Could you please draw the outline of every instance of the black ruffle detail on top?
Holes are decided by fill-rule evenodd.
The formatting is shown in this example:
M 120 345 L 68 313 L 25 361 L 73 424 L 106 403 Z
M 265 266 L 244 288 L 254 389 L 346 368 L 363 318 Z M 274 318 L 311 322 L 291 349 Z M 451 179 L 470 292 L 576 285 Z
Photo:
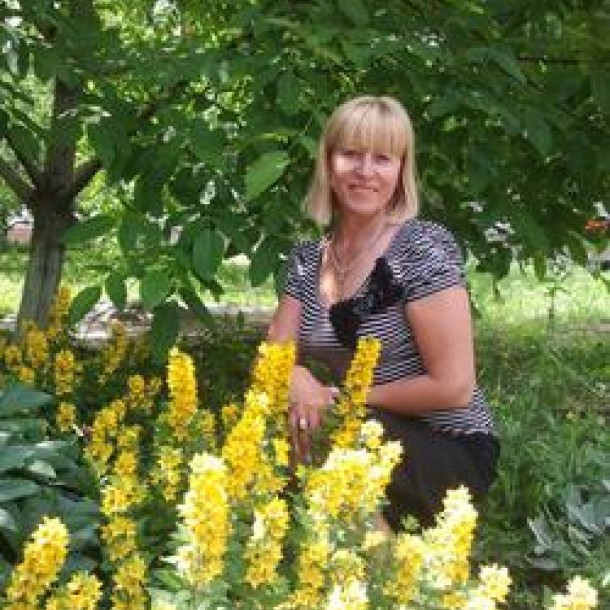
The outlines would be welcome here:
M 403 298 L 405 290 L 396 280 L 391 269 L 385 257 L 381 257 L 376 260 L 375 267 L 371 273 L 368 286 L 364 294 L 340 301 L 332 305 L 329 310 L 329 316 L 335 335 L 340 343 L 347 348 L 355 349 L 358 338 L 357 333 L 363 321 L 370 315 L 383 312 L 389 307 L 397 303 Z

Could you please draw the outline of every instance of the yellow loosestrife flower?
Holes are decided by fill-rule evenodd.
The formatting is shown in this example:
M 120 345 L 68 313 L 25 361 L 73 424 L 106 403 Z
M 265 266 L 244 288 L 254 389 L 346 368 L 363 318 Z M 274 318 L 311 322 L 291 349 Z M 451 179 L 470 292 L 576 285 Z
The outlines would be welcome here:
M 338 583 L 333 586 L 324 609 L 327 610 L 366 610 L 369 608 L 366 584 L 361 581 L 351 579 L 344 583 Z
M 46 332 L 46 335 L 50 342 L 57 339 L 64 329 L 65 319 L 69 310 L 71 299 L 71 292 L 69 288 L 62 285 L 58 290 L 54 298 L 49 315 L 49 321 Z
M 25 353 L 26 359 L 35 371 L 42 369 L 47 363 L 49 356 L 49 347 L 47 339 L 44 333 L 36 327 L 32 327 L 25 333 Z
M 72 351 L 64 348 L 55 354 L 53 371 L 54 375 L 55 391 L 56 395 L 61 397 L 70 394 L 73 390 L 74 385 L 78 368 L 78 365 Z
M 22 561 L 16 567 L 11 576 L 6 593 L 7 604 L 4 610 L 24 610 L 28 609 L 37 610 L 38 606 L 38 600 L 55 581 L 65 561 L 69 540 L 68 531 L 63 523 L 59 519 L 45 517 L 33 534 L 30 541 L 26 544 Z
M 99 376 L 99 380 L 102 384 L 109 379 L 118 369 L 121 364 L 126 357 L 128 344 L 126 335 L 125 328 L 121 322 L 114 320 L 111 323 L 111 339 L 107 346 L 101 351 L 101 366 L 102 370 Z
M 597 607 L 598 603 L 598 595 L 596 590 L 591 586 L 587 580 L 579 576 L 575 576 L 567 585 L 567 593 L 554 595 L 549 610 L 591 610 Z
M 158 448 L 158 456 L 156 465 L 151 474 L 151 483 L 159 488 L 164 498 L 168 502 L 173 502 L 176 498 L 183 484 L 182 467 L 184 459 L 183 451 L 179 448 L 165 445 Z
M 83 572 L 78 572 L 73 574 L 68 583 L 46 601 L 45 606 L 45 610 L 95 610 L 102 594 L 101 589 L 101 582 L 93 575 L 87 574 Z
M 378 360 L 381 348 L 381 342 L 374 338 L 360 338 L 356 350 L 345 379 L 342 394 L 336 406 L 335 410 L 342 420 L 343 424 L 332 436 L 333 446 L 347 448 L 356 444 L 361 425 L 366 413 L 366 400 L 370 386 L 373 380 L 374 370 Z
M 306 496 L 311 512 L 316 515 L 325 515 L 334 519 L 340 519 L 347 523 L 354 523 L 376 511 L 390 478 L 392 470 L 399 461 L 402 449 L 399 443 L 391 442 L 381 446 L 379 450 L 374 452 L 363 449 L 353 449 L 333 448 L 323 466 L 311 473 L 306 483 Z
M 167 382 L 169 389 L 170 399 L 167 416 L 167 422 L 177 440 L 183 440 L 187 438 L 189 425 L 196 414 L 198 401 L 195 371 L 192 359 L 186 354 L 173 347 L 169 355 L 167 375 Z
M 93 422 L 91 429 L 91 439 L 89 444 L 85 450 L 85 454 L 91 461 L 96 471 L 100 476 L 106 473 L 109 461 L 114 451 L 114 441 L 126 415 L 126 404 L 122 399 L 116 399 L 109 405 L 98 412 Z
M 8 370 L 15 374 L 17 374 L 21 368 L 22 364 L 22 351 L 19 346 L 14 344 L 10 344 L 5 347 L 3 356 L 5 364 Z
M 146 577 L 146 565 L 142 557 L 137 552 L 121 562 L 113 576 L 113 590 L 111 600 L 113 610 L 146 610 L 148 607 L 148 596 L 145 589 Z
M 178 569 L 192 586 L 199 589 L 204 587 L 220 575 L 224 569 L 224 557 L 231 528 L 230 521 L 230 508 L 226 491 L 227 483 L 226 467 L 221 459 L 205 452 L 194 456 L 190 464 L 189 488 L 184 498 L 184 502 L 178 508 L 187 537 L 187 544 L 178 549 L 177 558 Z
M 73 404 L 66 402 L 61 402 L 58 406 L 55 418 L 57 428 L 62 432 L 69 432 L 76 426 L 76 410 Z
M 501 567 L 494 564 L 481 566 L 479 573 L 479 579 L 480 583 L 476 591 L 482 596 L 493 600 L 494 602 L 501 603 L 505 602 L 510 588 L 511 580 L 510 576 L 506 567 Z
M 473 540 L 477 517 L 477 513 L 472 504 L 469 491 L 464 486 L 448 491 L 443 503 L 443 510 L 437 517 L 437 522 L 435 526 L 425 531 L 423 536 L 427 546 L 426 562 L 429 573 L 433 575 L 435 588 L 441 591 L 447 591 L 453 587 L 465 584 L 470 575 L 469 557 Z
M 114 514 L 110 517 L 109 522 L 102 526 L 101 531 L 102 539 L 109 557 L 114 562 L 127 558 L 136 550 L 137 534 L 136 526 L 133 520 L 123 515 Z
M 19 369 L 17 374 L 20 381 L 26 384 L 34 385 L 36 380 L 36 375 L 35 370 L 27 366 L 21 366 Z
M 293 342 L 286 343 L 262 343 L 259 347 L 259 357 L 256 362 L 253 372 L 253 381 L 252 388 L 254 392 L 266 394 L 269 400 L 268 406 L 271 419 L 282 425 L 288 411 L 289 402 L 288 398 L 291 376 L 296 354 L 296 349 Z
M 252 587 L 256 588 L 262 585 L 272 584 L 277 577 L 276 570 L 282 556 L 282 544 L 289 525 L 289 516 L 286 501 L 276 497 L 255 511 L 255 516 L 252 534 L 246 546 L 245 557 L 248 562 L 248 567 L 245 579 Z
M 263 443 L 265 432 L 265 421 L 260 415 L 256 414 L 256 409 L 250 409 L 246 407 L 243 416 L 230 432 L 222 449 L 221 454 L 226 463 L 230 473 L 227 483 L 227 491 L 231 499 L 238 501 L 246 497 L 251 486 L 260 471 L 263 454 Z
M 297 572 L 298 578 L 298 587 L 292 597 L 292 606 L 304 610 L 321 607 L 323 594 L 326 583 L 326 576 L 327 566 L 331 551 L 328 528 L 323 522 L 319 522 L 314 525 L 314 530 L 311 539 L 305 541 L 301 546 L 298 562 Z
M 424 562 L 426 547 L 421 537 L 407 533 L 400 533 L 397 538 L 394 547 L 394 564 L 395 572 L 394 577 L 388 584 L 385 590 L 386 594 L 392 597 L 398 604 L 408 604 L 412 600 L 418 589 L 417 585 Z

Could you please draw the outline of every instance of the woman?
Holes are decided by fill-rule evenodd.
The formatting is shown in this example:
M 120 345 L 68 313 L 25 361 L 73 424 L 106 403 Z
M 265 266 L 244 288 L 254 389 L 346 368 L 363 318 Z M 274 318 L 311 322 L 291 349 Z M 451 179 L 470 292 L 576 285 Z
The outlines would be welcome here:
M 358 337 L 376 336 L 383 344 L 367 403 L 370 416 L 382 422 L 387 438 L 398 439 L 404 444 L 404 461 L 396 467 L 388 490 L 384 516 L 391 529 L 398 530 L 407 514 L 416 517 L 424 527 L 432 523 L 447 489 L 467 484 L 476 500 L 493 481 L 498 450 L 490 410 L 476 385 L 471 320 L 460 252 L 451 234 L 440 226 L 417 219 L 418 197 L 415 179 L 414 138 L 411 122 L 404 108 L 394 98 L 365 96 L 350 100 L 336 109 L 327 123 L 320 142 L 315 173 L 305 204 L 309 213 L 320 225 L 330 225 L 330 232 L 322 239 L 297 245 L 292 254 L 286 284 L 268 332 L 269 341 L 297 341 L 300 364 L 294 368 L 290 394 L 292 421 L 299 436 L 298 448 L 305 449 L 309 432 L 319 426 L 338 389 L 319 380 L 303 363 L 314 360 L 327 365 L 338 384 L 348 368 Z

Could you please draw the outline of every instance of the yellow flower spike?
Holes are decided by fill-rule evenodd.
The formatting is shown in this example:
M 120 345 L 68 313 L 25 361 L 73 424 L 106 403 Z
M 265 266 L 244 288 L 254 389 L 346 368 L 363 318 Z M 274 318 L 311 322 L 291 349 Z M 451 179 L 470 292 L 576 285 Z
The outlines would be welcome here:
M 25 346 L 24 350 L 26 359 L 34 370 L 40 370 L 46 365 L 49 357 L 49 347 L 47 339 L 44 333 L 36 327 L 33 327 L 28 330 L 25 335 Z
M 591 610 L 598 607 L 598 593 L 590 584 L 587 580 L 579 576 L 574 576 L 567 585 L 567 592 L 564 594 L 557 594 L 553 596 L 551 605 L 549 606 L 549 610 Z
M 394 542 L 394 558 L 395 572 L 394 577 L 386 586 L 385 592 L 399 604 L 408 604 L 413 598 L 417 590 L 417 582 L 424 565 L 424 559 L 426 552 L 426 546 L 421 537 L 401 532 Z
M 101 527 L 101 534 L 106 550 L 111 561 L 116 562 L 129 556 L 137 549 L 137 533 L 136 526 L 133 520 L 123 515 L 116 514 L 111 516 L 107 523 Z
M 325 610 L 367 610 L 369 607 L 366 583 L 355 579 L 351 579 L 344 583 L 336 583 L 331 590 L 328 600 L 325 606 Z
M 333 433 L 331 440 L 335 446 L 344 448 L 356 446 L 362 422 L 366 414 L 366 399 L 374 374 L 374 370 L 378 360 L 381 348 L 380 340 L 372 338 L 361 338 L 358 342 L 356 350 L 345 379 L 341 396 L 334 410 L 342 420 L 342 426 Z
M 448 491 L 444 500 L 442 512 L 437 516 L 437 522 L 435 526 L 425 531 L 423 536 L 427 546 L 426 564 L 430 573 L 434 575 L 435 588 L 441 591 L 448 591 L 453 587 L 464 584 L 468 579 L 470 575 L 469 557 L 473 540 L 477 517 L 477 513 L 471 502 L 470 494 L 464 486 Z
M 480 583 L 477 589 L 483 597 L 487 597 L 499 603 L 505 602 L 510 588 L 511 580 L 510 576 L 506 567 L 501 567 L 494 564 L 481 566 L 479 574 L 479 579 Z
M 226 552 L 227 540 L 231 530 L 228 497 L 226 490 L 227 486 L 227 475 L 226 468 L 222 460 L 209 454 L 203 453 L 194 456 L 190 465 L 189 488 L 184 498 L 184 502 L 178 508 L 187 538 L 187 544 L 178 549 L 176 561 L 179 570 L 193 587 L 201 589 L 218 577 L 224 571 L 224 556 Z
M 237 501 L 246 497 L 250 485 L 254 482 L 261 467 L 261 462 L 263 455 L 262 450 L 265 432 L 265 422 L 262 417 L 252 412 L 256 410 L 246 408 L 242 417 L 229 434 L 222 449 L 221 454 L 227 465 L 230 474 L 227 490 L 231 499 Z
M 158 487 L 166 502 L 173 502 L 176 498 L 183 484 L 182 467 L 184 459 L 183 450 L 170 446 L 161 446 L 158 450 L 158 456 L 156 465 L 151 474 L 151 483 Z
M 76 410 L 73 404 L 66 402 L 61 402 L 58 406 L 55 421 L 58 429 L 62 432 L 68 432 L 74 429 L 76 425 Z
M 137 552 L 121 562 L 113 576 L 113 592 L 111 598 L 113 610 L 146 610 L 148 607 L 148 595 L 145 588 L 147 571 L 147 567 L 142 557 Z
M 276 497 L 255 511 L 252 533 L 245 550 L 245 557 L 248 562 L 248 567 L 245 579 L 254 589 L 264 585 L 272 585 L 277 578 L 276 569 L 282 558 L 282 543 L 288 528 L 289 516 L 286 501 Z
M 125 329 L 121 322 L 114 320 L 111 323 L 111 338 L 109 344 L 102 350 L 100 358 L 101 360 L 101 372 L 99 378 L 100 383 L 104 383 L 114 374 L 126 357 L 128 345 Z
M 195 371 L 192 359 L 186 354 L 173 347 L 169 355 L 167 370 L 167 380 L 170 398 L 166 420 L 177 440 L 181 441 L 186 439 L 188 435 L 188 428 L 196 413 L 198 403 Z
M 9 344 L 5 347 L 3 356 L 6 367 L 13 373 L 17 373 L 20 369 L 22 365 L 22 351 L 20 347 L 14 344 Z
M 68 583 L 47 600 L 44 606 L 45 610 L 95 610 L 101 597 L 101 583 L 95 576 L 81 572 L 74 573 Z
M 25 608 L 37 609 L 39 599 L 56 580 L 66 558 L 69 539 L 66 527 L 59 519 L 45 517 L 33 534 L 30 541 L 26 544 L 22 560 L 13 571 L 6 592 L 6 603 L 5 610 L 21 610 Z
M 297 574 L 298 580 L 298 586 L 291 600 L 292 606 L 304 610 L 320 607 L 326 579 L 326 568 L 331 551 L 328 529 L 324 523 L 318 523 L 311 538 L 302 543 L 298 560 Z
M 291 377 L 296 355 L 296 349 L 293 342 L 285 343 L 262 343 L 258 348 L 259 357 L 256 362 L 253 372 L 253 381 L 251 390 L 256 393 L 264 394 L 268 397 L 267 412 L 275 423 L 280 426 L 284 423 L 288 412 L 289 402 L 288 397 Z
M 76 375 L 78 367 L 74 355 L 71 350 L 64 349 L 56 353 L 54 358 L 53 369 L 55 388 L 56 395 L 61 397 L 70 394 L 73 390 L 74 384 L 76 380 Z

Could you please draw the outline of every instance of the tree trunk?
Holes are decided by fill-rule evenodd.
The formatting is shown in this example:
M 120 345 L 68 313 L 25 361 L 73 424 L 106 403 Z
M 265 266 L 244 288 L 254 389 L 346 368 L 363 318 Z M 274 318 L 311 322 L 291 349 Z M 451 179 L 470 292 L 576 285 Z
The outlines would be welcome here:
M 34 223 L 30 246 L 29 258 L 17 322 L 17 332 L 19 333 L 24 321 L 33 320 L 40 328 L 46 328 L 51 305 L 59 284 L 64 259 L 65 247 L 61 241 L 61 237 L 64 231 L 71 223 L 71 215 L 64 211 L 60 212 L 56 211 L 57 206 L 50 202 L 46 203 L 40 202 L 35 207 L 38 211 L 34 216 Z

